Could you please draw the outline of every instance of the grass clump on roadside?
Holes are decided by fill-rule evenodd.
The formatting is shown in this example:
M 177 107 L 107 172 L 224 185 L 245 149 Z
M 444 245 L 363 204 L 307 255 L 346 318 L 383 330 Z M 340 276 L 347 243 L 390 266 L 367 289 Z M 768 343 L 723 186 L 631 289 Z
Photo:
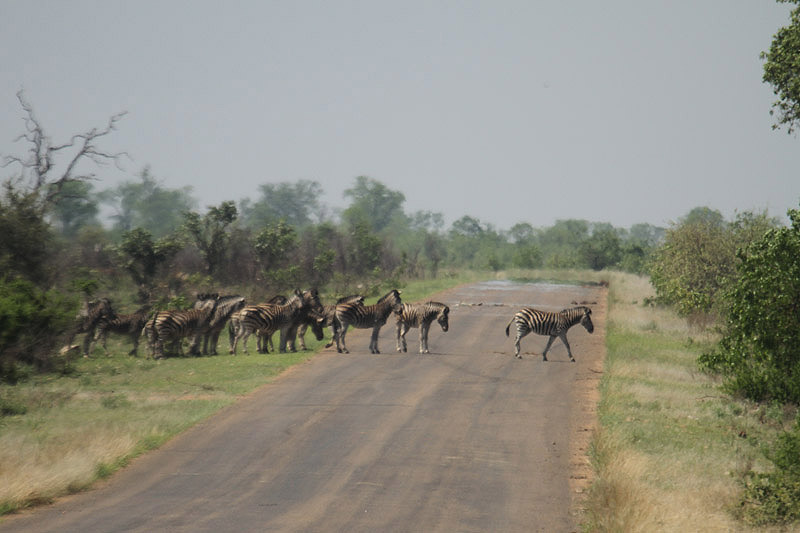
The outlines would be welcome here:
M 607 332 L 607 358 L 598 412 L 600 428 L 593 442 L 593 461 L 596 477 L 589 494 L 586 529 L 596 531 L 746 531 L 748 526 L 741 520 L 740 504 L 745 480 L 753 472 L 769 471 L 770 463 L 762 452 L 764 443 L 773 441 L 794 419 L 793 411 L 733 399 L 721 392 L 718 380 L 698 370 L 697 359 L 717 340 L 709 334 L 693 330 L 668 310 L 643 304 L 651 297 L 648 279 L 624 274 L 613 274 L 610 287 Z

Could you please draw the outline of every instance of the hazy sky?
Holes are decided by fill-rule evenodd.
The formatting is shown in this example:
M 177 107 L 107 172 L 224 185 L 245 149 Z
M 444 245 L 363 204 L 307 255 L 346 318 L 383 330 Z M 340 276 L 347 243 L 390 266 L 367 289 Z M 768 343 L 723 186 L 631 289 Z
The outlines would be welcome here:
M 447 223 L 467 214 L 503 230 L 523 220 L 541 228 L 561 219 L 578 218 L 625 227 L 642 222 L 665 226 L 703 204 L 732 217 L 737 210 L 763 209 L 785 221 L 786 210 L 800 205 L 800 138 L 771 129 L 772 87 L 762 83 L 761 52 L 769 48 L 773 34 L 788 21 L 790 6 L 766 0 L 456 1 L 163 1 L 3 0 L 0 11 L 0 154 L 20 154 L 25 146 L 11 142 L 25 127 L 15 93 L 22 88 L 53 140 L 64 143 L 71 134 L 102 126 L 114 112 L 129 112 L 102 147 L 131 154 L 122 172 L 111 166 L 98 170 L 98 191 L 136 177 L 145 165 L 169 189 L 191 185 L 201 207 L 259 196 L 259 184 L 308 179 L 322 183 L 325 203 L 335 208 L 349 204 L 341 193 L 365 174 L 406 195 L 405 211 L 429 210 L 444 213 Z

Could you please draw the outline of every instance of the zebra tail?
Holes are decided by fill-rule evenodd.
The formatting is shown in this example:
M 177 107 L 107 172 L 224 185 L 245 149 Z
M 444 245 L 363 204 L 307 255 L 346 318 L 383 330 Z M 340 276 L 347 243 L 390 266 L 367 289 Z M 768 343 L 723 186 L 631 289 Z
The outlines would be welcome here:
M 505 328 L 505 333 L 507 337 L 509 336 L 510 326 L 514 321 L 515 317 L 512 317 L 512 318 Z

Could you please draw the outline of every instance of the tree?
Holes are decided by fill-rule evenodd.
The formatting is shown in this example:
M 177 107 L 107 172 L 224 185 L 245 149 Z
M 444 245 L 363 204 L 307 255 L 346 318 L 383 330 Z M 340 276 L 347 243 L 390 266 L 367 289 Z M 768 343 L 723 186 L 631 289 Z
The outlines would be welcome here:
M 621 242 L 616 230 L 609 224 L 597 225 L 593 230 L 591 237 L 583 241 L 580 247 L 580 252 L 583 258 L 584 263 L 594 270 L 600 270 L 614 266 L 620 261 L 622 253 L 621 248 Z
M 42 217 L 65 191 L 65 187 L 72 183 L 89 181 L 95 179 L 94 174 L 81 171 L 87 160 L 101 166 L 111 162 L 117 163 L 126 154 L 107 152 L 98 147 L 97 142 L 114 131 L 118 122 L 126 113 L 113 114 L 103 129 L 96 128 L 73 135 L 69 141 L 61 144 L 54 143 L 35 114 L 32 106 L 25 98 L 21 89 L 16 95 L 24 112 L 25 132 L 15 140 L 28 143 L 27 156 L 5 156 L 2 167 L 17 166 L 19 173 L 16 185 L 37 196 L 37 201 Z
M 317 181 L 301 180 L 294 183 L 286 182 L 275 184 L 264 184 L 260 185 L 261 196 L 254 204 L 244 200 L 240 205 L 243 219 L 248 226 L 255 228 L 261 228 L 282 221 L 297 228 L 301 228 L 311 224 L 313 215 L 318 217 L 321 209 L 320 198 L 323 191 L 321 186 Z
M 737 250 L 748 246 L 776 222 L 764 213 L 738 213 L 733 223 L 727 223 L 719 212 L 705 208 L 694 208 L 681 222 L 668 229 L 663 244 L 653 252 L 650 267 L 651 281 L 660 300 L 675 307 L 680 315 L 705 320 L 724 313 L 725 309 L 721 304 L 722 290 L 737 277 Z
M 391 190 L 377 180 L 364 176 L 360 176 L 356 178 L 354 186 L 344 191 L 344 196 L 352 200 L 350 205 L 343 213 L 343 219 L 353 226 L 366 224 L 372 232 L 380 232 L 389 226 L 393 219 L 398 216 L 404 217 L 402 206 L 405 201 L 405 196 L 400 192 Z
M 717 303 L 717 296 L 724 283 L 734 274 L 735 247 L 724 222 L 718 212 L 696 208 L 680 222 L 667 230 L 664 244 L 655 251 L 650 269 L 651 281 L 661 302 L 675 306 L 678 315 L 700 319 L 712 314 Z
M 119 264 L 131 277 L 138 288 L 140 303 L 147 303 L 151 296 L 159 268 L 181 250 L 182 246 L 177 240 L 170 238 L 165 238 L 155 241 L 150 233 L 142 227 L 123 233 L 122 242 L 117 249 Z
M 6 182 L 4 192 L 0 200 L 0 272 L 15 277 L 20 277 L 41 285 L 47 284 L 48 274 L 47 268 L 48 248 L 52 240 L 52 233 L 49 226 L 41 215 L 36 194 L 17 190 L 10 182 Z
M 111 217 L 115 222 L 114 227 L 119 231 L 129 231 L 135 228 L 143 228 L 156 237 L 166 236 L 178 229 L 183 221 L 183 213 L 194 209 L 196 202 L 191 195 L 192 188 L 187 186 L 180 189 L 166 189 L 153 177 L 150 168 L 146 166 L 141 170 L 138 181 L 127 181 L 110 190 L 104 191 L 101 196 L 102 201 L 114 207 L 116 214 Z
M 795 7 L 790 14 L 790 25 L 779 29 L 773 38 L 769 51 L 761 53 L 761 58 L 765 60 L 764 68 L 763 81 L 772 85 L 774 94 L 779 98 L 773 104 L 770 114 L 777 117 L 777 121 L 773 126 L 773 130 L 785 125 L 789 134 L 793 133 L 800 121 L 800 80 L 797 74 L 800 70 L 800 7 Z M 797 0 L 777 0 L 782 3 L 797 3 Z
M 701 363 L 710 369 L 722 372 L 726 379 L 725 386 L 729 390 L 755 400 L 773 400 L 800 404 L 800 259 L 800 210 L 790 210 L 788 214 L 792 226 L 770 229 L 758 240 L 739 252 L 738 276 L 724 296 L 728 311 L 724 336 L 715 350 L 701 357 Z
M 184 227 L 201 254 L 206 264 L 206 272 L 212 276 L 220 272 L 221 268 L 224 263 L 229 241 L 227 229 L 238 218 L 238 211 L 233 201 L 226 201 L 217 206 L 211 206 L 204 217 L 195 212 L 188 212 L 184 213 L 185 222 Z
M 92 193 L 93 186 L 91 182 L 82 181 L 72 181 L 67 183 L 62 187 L 61 194 L 57 196 L 52 205 L 50 217 L 63 236 L 74 238 L 81 227 L 89 225 L 99 225 L 97 218 L 99 210 L 97 198 Z
M 263 229 L 256 237 L 253 244 L 258 262 L 261 267 L 265 279 L 277 287 L 289 285 L 296 281 L 297 273 L 299 269 L 291 255 L 298 245 L 298 235 L 294 228 L 282 221 L 280 221 Z

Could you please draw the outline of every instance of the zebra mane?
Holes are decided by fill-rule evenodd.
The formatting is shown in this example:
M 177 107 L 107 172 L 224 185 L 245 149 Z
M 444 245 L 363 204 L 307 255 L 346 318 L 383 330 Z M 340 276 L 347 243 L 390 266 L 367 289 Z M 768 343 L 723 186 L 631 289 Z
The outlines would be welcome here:
M 345 296 L 340 298 L 336 300 L 336 304 L 349 303 L 359 301 L 363 304 L 364 302 L 364 297 L 361 295 L 351 295 L 349 296 Z
M 586 306 L 574 306 L 576 307 L 571 307 L 563 309 L 559 312 L 564 313 L 572 311 L 582 311 L 580 312 L 591 314 L 592 312 L 591 308 L 590 308 Z
M 380 298 L 376 303 L 376 305 L 382 303 L 387 300 L 391 297 L 395 297 L 393 298 L 398 299 L 400 298 L 401 291 L 400 291 L 396 289 L 392 289 L 390 292 Z

